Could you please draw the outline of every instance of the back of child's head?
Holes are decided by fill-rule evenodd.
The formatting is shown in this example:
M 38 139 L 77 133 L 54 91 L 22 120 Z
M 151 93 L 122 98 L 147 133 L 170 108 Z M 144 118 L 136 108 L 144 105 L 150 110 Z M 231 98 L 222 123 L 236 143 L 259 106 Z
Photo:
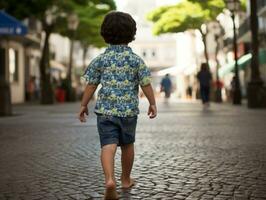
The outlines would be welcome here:
M 104 39 L 106 43 L 115 45 L 122 44 L 127 44 L 134 40 L 137 28 L 136 27 L 136 23 L 134 19 L 128 14 L 123 12 L 113 11 L 106 15 L 101 26 L 101 34 Z

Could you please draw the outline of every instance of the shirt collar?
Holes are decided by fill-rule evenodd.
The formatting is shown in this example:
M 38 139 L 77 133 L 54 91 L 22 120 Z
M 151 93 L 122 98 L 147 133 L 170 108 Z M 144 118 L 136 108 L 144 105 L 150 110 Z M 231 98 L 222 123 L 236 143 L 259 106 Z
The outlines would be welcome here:
M 125 45 L 108 45 L 108 46 L 105 52 L 113 51 L 116 52 L 121 52 L 128 51 L 132 52 L 132 50 L 129 46 Z

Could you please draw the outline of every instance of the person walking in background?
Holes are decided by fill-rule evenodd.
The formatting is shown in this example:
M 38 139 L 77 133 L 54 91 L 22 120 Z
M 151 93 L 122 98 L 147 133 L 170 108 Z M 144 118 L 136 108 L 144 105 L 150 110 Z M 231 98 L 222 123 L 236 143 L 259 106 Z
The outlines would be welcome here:
M 35 76 L 31 76 L 29 80 L 26 85 L 26 91 L 28 99 L 28 101 L 32 102 L 33 101 L 35 100 L 35 91 L 36 89 Z
M 40 99 L 40 79 L 36 77 L 35 78 L 35 99 L 38 100 Z
M 209 69 L 209 67 L 207 63 L 202 63 L 201 68 L 202 69 L 198 72 L 197 77 L 198 80 L 200 85 L 200 93 L 202 101 L 204 108 L 206 108 L 210 106 L 209 101 L 210 92 L 212 77 L 212 75 Z
M 230 84 L 230 91 L 229 98 L 232 102 L 233 99 L 233 96 L 235 92 L 236 88 L 236 76 L 233 76 L 231 81 Z
M 192 99 L 193 89 L 191 85 L 189 85 L 186 90 L 186 95 L 187 99 Z
M 111 12 L 105 16 L 101 29 L 101 34 L 105 41 L 109 45 L 105 52 L 96 57 L 89 65 L 83 77 L 88 82 L 84 92 L 81 103 L 81 107 L 78 115 L 80 122 L 86 122 L 85 115 L 89 115 L 87 106 L 91 99 L 98 85 L 102 86 L 98 93 L 98 97 L 96 103 L 95 112 L 97 115 L 97 125 L 100 138 L 101 148 L 101 158 L 102 166 L 105 176 L 105 199 L 118 199 L 118 195 L 116 191 L 116 185 L 114 169 L 114 159 L 117 148 L 117 146 L 121 146 L 122 153 L 121 158 L 122 167 L 121 182 L 122 188 L 131 188 L 134 184 L 134 180 L 130 177 L 134 159 L 134 149 L 135 135 L 137 120 L 137 116 L 139 112 L 138 105 L 138 96 L 139 84 L 142 90 L 149 102 L 148 114 L 150 118 L 155 118 L 157 114 L 156 104 L 153 90 L 151 84 L 151 77 L 150 72 L 142 59 L 132 51 L 128 44 L 133 41 L 136 33 L 136 22 L 129 14 L 121 12 Z
M 170 98 L 171 93 L 172 89 L 172 82 L 170 78 L 170 75 L 168 74 L 167 73 L 163 79 L 162 78 L 161 85 L 161 91 L 165 93 L 165 97 L 166 99 Z

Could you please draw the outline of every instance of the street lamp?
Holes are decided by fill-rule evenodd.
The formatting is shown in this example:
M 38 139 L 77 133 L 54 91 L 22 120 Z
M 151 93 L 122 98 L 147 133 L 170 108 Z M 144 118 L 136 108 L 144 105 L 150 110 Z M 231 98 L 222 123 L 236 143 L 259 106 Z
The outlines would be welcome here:
M 239 10 L 240 4 L 239 0 L 226 0 L 226 4 L 228 9 L 230 10 L 233 23 L 233 29 L 234 37 L 233 41 L 234 45 L 235 66 L 235 74 L 234 81 L 233 100 L 233 104 L 237 105 L 241 105 L 242 96 L 240 86 L 239 74 L 238 61 L 238 56 L 237 37 L 236 30 L 235 17 L 235 13 Z
M 68 28 L 70 31 L 71 36 L 70 37 L 70 47 L 69 62 L 69 66 L 67 76 L 68 87 L 67 94 L 67 100 L 69 101 L 74 100 L 73 92 L 72 87 L 72 75 L 73 59 L 73 55 L 74 39 L 75 31 L 77 30 L 79 23 L 79 19 L 77 15 L 73 13 L 74 14 L 70 14 L 68 18 Z

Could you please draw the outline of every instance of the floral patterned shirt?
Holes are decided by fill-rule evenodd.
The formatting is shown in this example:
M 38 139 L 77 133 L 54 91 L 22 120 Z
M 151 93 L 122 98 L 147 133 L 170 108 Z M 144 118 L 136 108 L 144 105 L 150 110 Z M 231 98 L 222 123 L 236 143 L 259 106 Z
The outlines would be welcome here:
M 131 48 L 126 45 L 109 45 L 103 54 L 101 54 L 91 61 L 83 76 L 88 84 L 92 84 L 96 85 L 101 84 L 101 87 L 99 91 L 95 109 L 95 113 L 120 117 L 127 117 L 136 116 L 139 112 L 138 106 L 139 102 L 138 97 L 139 85 L 144 86 L 150 84 L 151 78 L 150 72 L 142 59 L 131 50 Z

